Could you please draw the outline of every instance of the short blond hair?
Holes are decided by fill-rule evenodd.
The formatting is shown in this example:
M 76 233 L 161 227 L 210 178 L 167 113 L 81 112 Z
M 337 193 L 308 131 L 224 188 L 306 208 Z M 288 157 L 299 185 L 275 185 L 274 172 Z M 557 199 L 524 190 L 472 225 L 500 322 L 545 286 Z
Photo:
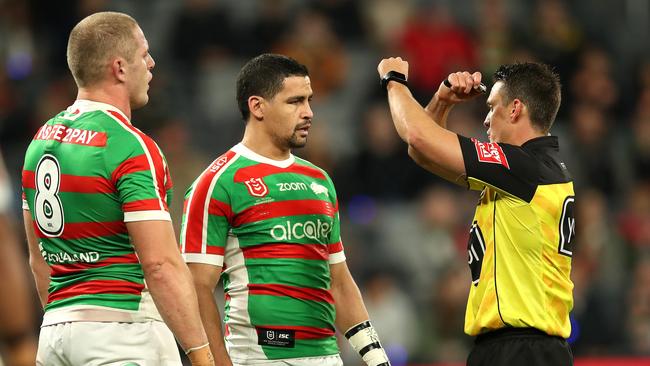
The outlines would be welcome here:
M 88 16 L 79 22 L 72 30 L 69 37 L 67 48 L 67 63 L 78 87 L 87 87 L 104 80 L 108 64 L 113 57 L 124 57 L 129 63 L 133 60 L 137 46 L 135 40 L 134 31 L 138 24 L 132 17 L 126 14 L 115 12 L 100 12 Z

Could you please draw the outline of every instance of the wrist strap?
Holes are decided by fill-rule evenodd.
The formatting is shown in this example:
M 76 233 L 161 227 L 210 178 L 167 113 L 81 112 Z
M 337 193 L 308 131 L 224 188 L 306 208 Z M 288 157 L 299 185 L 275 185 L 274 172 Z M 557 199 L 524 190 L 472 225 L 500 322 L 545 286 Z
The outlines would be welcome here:
M 366 364 L 370 366 L 389 366 L 390 364 L 389 360 L 379 340 L 379 338 L 369 319 L 352 327 L 345 332 L 345 336 L 353 347 L 360 355 Z
M 408 83 L 405 75 L 396 71 L 390 71 L 384 75 L 380 80 L 380 85 L 386 92 L 388 84 L 391 80 L 394 81 L 398 82 L 404 85 L 408 86 Z
M 188 349 L 184 351 L 186 355 L 188 355 L 193 352 L 198 350 L 209 346 L 209 342 L 205 344 L 200 346 L 188 348 Z

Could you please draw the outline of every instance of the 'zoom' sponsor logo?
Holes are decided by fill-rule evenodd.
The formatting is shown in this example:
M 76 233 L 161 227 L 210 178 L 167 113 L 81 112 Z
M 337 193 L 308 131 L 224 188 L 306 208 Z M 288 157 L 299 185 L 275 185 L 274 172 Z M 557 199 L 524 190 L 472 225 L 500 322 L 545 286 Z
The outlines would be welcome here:
M 291 221 L 287 221 L 282 225 L 275 225 L 270 231 L 270 235 L 276 240 L 288 240 L 308 238 L 314 240 L 324 239 L 328 238 L 332 228 L 330 223 L 321 221 L 319 218 L 316 222 L 309 220 L 309 221 L 293 223 Z
M 282 192 L 285 191 L 300 191 L 307 190 L 308 188 L 306 184 L 301 182 L 293 182 L 289 183 L 277 183 L 276 186 L 280 189 L 278 190 Z

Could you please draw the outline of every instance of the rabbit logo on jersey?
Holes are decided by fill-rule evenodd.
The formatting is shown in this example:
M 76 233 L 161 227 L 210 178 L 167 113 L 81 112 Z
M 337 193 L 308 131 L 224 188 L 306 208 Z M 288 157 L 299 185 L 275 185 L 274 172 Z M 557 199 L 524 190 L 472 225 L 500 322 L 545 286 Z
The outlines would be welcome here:
M 253 196 L 258 197 L 265 197 L 268 193 L 268 188 L 262 179 L 263 178 L 250 178 L 243 183 L 245 183 L 249 193 Z
M 283 224 L 275 225 L 270 231 L 271 236 L 276 240 L 281 241 L 307 238 L 313 240 L 322 240 L 328 238 L 332 228 L 330 223 L 321 221 L 319 218 L 315 221 L 309 220 L 302 222 L 298 222 L 294 223 L 288 220 Z

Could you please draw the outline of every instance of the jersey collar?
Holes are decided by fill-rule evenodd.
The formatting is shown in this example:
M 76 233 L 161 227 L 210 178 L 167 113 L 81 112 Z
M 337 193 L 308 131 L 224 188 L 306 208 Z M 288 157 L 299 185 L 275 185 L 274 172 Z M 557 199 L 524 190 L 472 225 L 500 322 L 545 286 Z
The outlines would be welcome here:
M 287 168 L 295 162 L 295 157 L 291 153 L 288 159 L 282 160 L 274 160 L 258 154 L 246 147 L 243 143 L 238 143 L 240 144 L 235 145 L 231 150 L 251 160 L 263 163 L 281 168 Z
M 114 111 L 118 113 L 125 118 L 124 120 L 131 124 L 130 119 L 118 108 L 112 105 L 105 103 L 90 100 L 82 99 L 77 99 L 72 105 L 68 107 L 66 111 L 70 113 L 81 113 L 93 111 L 97 110 L 106 111 Z
M 547 136 L 543 136 L 534 138 L 525 142 L 522 146 L 522 148 L 535 149 L 544 148 L 548 149 L 559 150 L 559 146 L 558 137 L 549 135 Z

